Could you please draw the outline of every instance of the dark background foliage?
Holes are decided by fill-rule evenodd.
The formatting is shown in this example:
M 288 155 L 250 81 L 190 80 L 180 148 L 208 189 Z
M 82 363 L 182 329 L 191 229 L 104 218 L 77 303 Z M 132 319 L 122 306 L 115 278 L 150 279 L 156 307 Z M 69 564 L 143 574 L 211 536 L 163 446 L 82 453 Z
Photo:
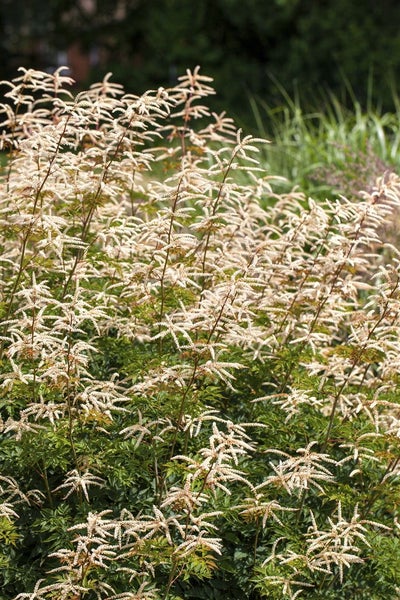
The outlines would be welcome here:
M 204 72 L 215 78 L 218 97 L 215 101 L 215 109 L 223 108 L 243 117 L 250 112 L 248 99 L 250 95 L 258 95 L 268 102 L 276 102 L 280 96 L 280 85 L 291 95 L 298 93 L 304 102 L 320 103 L 322 95 L 328 91 L 349 96 L 349 86 L 363 105 L 372 100 L 390 109 L 396 80 L 400 69 L 400 39 L 398 32 L 400 5 L 396 0 L 278 0 L 78 0 L 30 0 L 2 0 L 0 6 L 1 74 L 3 78 L 13 76 L 18 66 L 52 69 L 61 64 L 80 59 L 71 59 L 71 49 L 86 59 L 86 69 L 73 73 L 82 85 L 97 79 L 109 71 L 131 91 L 142 92 L 151 87 L 175 83 L 177 75 L 200 63 Z

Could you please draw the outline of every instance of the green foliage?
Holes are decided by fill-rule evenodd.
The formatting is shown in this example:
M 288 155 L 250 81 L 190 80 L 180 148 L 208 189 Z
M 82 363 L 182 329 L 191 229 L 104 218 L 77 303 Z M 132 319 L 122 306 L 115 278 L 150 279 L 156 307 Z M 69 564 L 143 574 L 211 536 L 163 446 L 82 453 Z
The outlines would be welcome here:
M 47 0 L 45 7 L 40 0 L 3 0 L 0 9 L 0 23 L 6 71 L 2 77 L 14 72 L 21 60 L 37 68 L 53 65 L 58 51 L 65 52 L 69 46 L 78 43 L 83 51 L 94 51 L 102 57 L 102 64 L 91 74 L 96 78 L 110 70 L 130 90 L 141 91 L 176 81 L 177 74 L 200 63 L 217 80 L 219 95 L 212 106 L 232 110 L 248 120 L 248 96 L 256 94 L 275 106 L 279 100 L 279 83 L 291 94 L 298 92 L 306 103 L 315 99 L 316 90 L 327 89 L 351 102 L 351 92 L 345 89 L 348 81 L 365 108 L 371 98 L 393 109 L 392 88 L 396 88 L 400 54 L 397 30 L 400 8 L 395 0 L 351 2 L 344 0 L 317 2 L 313 0 L 249 0 L 244 3 L 239 0 L 202 0 L 198 2 L 183 0 L 125 0 L 120 6 L 109 0 L 99 0 L 94 4 L 71 3 L 64 0 Z M 44 46 L 45 56 L 36 54 L 39 46 Z
M 370 101 L 367 109 L 363 110 L 359 101 L 352 91 L 352 105 L 348 109 L 335 94 L 323 95 L 313 102 L 310 109 L 306 109 L 304 102 L 297 96 L 293 99 L 285 89 L 281 87 L 281 100 L 278 105 L 268 104 L 264 99 L 255 97 L 251 101 L 255 123 L 260 134 L 271 139 L 272 143 L 264 149 L 265 165 L 270 172 L 282 175 L 292 183 L 299 185 L 302 190 L 323 201 L 327 196 L 333 198 L 338 194 L 357 196 L 363 191 L 371 189 L 376 179 L 386 171 L 397 170 L 399 165 L 398 152 L 400 140 L 398 101 L 395 96 L 393 100 L 395 108 L 394 112 L 385 112 Z

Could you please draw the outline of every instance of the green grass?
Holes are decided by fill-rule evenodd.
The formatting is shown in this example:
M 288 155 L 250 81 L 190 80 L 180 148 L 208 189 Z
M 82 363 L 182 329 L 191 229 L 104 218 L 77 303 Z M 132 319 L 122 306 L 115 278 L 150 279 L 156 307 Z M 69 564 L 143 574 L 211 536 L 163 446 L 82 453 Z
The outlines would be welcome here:
M 304 191 L 315 196 L 324 196 L 330 193 L 345 193 L 356 189 L 359 184 L 366 188 L 371 185 L 371 179 L 382 174 L 386 169 L 397 170 L 399 166 L 400 130 L 400 103 L 397 97 L 393 98 L 394 112 L 384 112 L 370 104 L 365 110 L 354 97 L 352 107 L 348 108 L 333 94 L 326 96 L 318 110 L 306 110 L 297 98 L 292 98 L 282 89 L 283 103 L 279 106 L 272 107 L 260 98 L 252 98 L 250 101 L 258 134 L 272 142 L 265 150 L 264 158 L 268 171 L 272 174 L 278 174 L 286 177 L 292 185 L 297 185 Z

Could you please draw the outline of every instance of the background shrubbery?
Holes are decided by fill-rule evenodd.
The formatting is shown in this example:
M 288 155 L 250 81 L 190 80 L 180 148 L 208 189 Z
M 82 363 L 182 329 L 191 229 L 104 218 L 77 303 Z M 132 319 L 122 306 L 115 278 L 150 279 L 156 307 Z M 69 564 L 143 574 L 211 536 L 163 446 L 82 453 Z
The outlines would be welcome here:
M 20 64 L 45 69 L 57 66 L 57 56 L 75 43 L 100 63 L 92 68 L 92 80 L 96 81 L 109 70 L 131 91 L 142 92 L 154 86 L 175 84 L 177 74 L 199 63 L 216 79 L 219 100 L 212 105 L 240 115 L 251 125 L 248 96 L 257 95 L 273 105 L 281 101 L 277 80 L 291 96 L 296 89 L 303 101 L 315 108 L 321 105 L 320 91 L 332 91 L 345 101 L 349 99 L 347 81 L 364 108 L 370 100 L 392 109 L 393 93 L 399 76 L 400 48 L 397 25 L 400 20 L 400 5 L 394 0 L 348 2 L 344 0 L 328 0 L 323 2 L 314 0 L 203 0 L 195 2 L 184 0 L 122 0 L 118 2 L 101 0 L 91 3 L 48 0 L 45 5 L 39 0 L 3 0 L 0 9 L 3 78 L 13 73 Z
M 400 429 L 399 404 L 399 250 L 393 225 L 398 217 L 400 180 L 393 172 L 379 173 L 381 164 L 374 154 L 375 178 L 370 177 L 363 191 L 355 188 L 348 170 L 337 176 L 320 168 L 317 182 L 330 192 L 316 200 L 266 172 L 260 164 L 266 142 L 242 135 L 225 115 L 210 114 L 207 103 L 213 92 L 209 79 L 188 71 L 176 86 L 133 97 L 107 79 L 73 98 L 63 75 L 24 70 L 8 87 L 3 107 L 2 142 L 6 157 L 0 174 L 1 325 L 0 400 L 1 417 L 0 482 L 1 595 L 2 599 L 122 599 L 236 598 L 395 599 L 399 594 L 400 535 L 398 518 Z M 345 182 L 347 196 L 334 194 Z

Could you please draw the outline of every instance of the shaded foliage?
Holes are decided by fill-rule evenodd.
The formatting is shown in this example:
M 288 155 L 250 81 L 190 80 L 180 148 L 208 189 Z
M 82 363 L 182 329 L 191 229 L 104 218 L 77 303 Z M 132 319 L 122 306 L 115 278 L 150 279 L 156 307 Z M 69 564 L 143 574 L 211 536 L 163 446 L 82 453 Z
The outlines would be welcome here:
M 177 75 L 190 65 L 200 64 L 216 79 L 221 100 L 214 105 L 244 114 L 248 113 L 247 95 L 256 94 L 274 103 L 279 95 L 275 80 L 292 94 L 295 89 L 307 100 L 313 102 L 316 88 L 327 88 L 340 93 L 346 80 L 362 103 L 383 101 L 388 108 L 392 106 L 392 87 L 398 78 L 400 63 L 400 43 L 397 33 L 400 11 L 398 3 L 392 0 L 378 3 L 368 0 L 350 3 L 346 0 L 318 2 L 314 0 L 252 0 L 244 3 L 239 0 L 204 0 L 197 2 L 182 0 L 127 0 L 116 3 L 109 0 L 98 0 L 94 5 L 62 0 L 49 0 L 45 6 L 38 0 L 30 2 L 4 0 L 0 14 L 4 50 L 8 59 L 5 64 L 41 67 L 54 65 L 56 50 L 65 50 L 72 42 L 78 42 L 84 50 L 98 49 L 103 57 L 101 69 L 91 72 L 95 81 L 109 69 L 129 88 L 143 92 L 150 87 L 174 84 Z M 369 83 L 370 75 L 376 83 L 371 87 Z

